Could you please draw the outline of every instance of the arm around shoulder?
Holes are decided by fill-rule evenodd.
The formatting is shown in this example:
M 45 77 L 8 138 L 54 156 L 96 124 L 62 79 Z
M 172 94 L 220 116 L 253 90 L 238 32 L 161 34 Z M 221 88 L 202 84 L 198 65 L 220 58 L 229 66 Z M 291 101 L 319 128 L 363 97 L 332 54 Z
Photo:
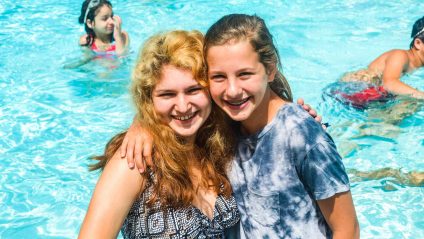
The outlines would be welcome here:
M 97 183 L 79 234 L 78 238 L 116 238 L 123 223 L 131 207 L 144 186 L 144 179 L 137 170 L 132 170 L 128 168 L 126 160 L 121 158 L 118 151 L 106 165 Z

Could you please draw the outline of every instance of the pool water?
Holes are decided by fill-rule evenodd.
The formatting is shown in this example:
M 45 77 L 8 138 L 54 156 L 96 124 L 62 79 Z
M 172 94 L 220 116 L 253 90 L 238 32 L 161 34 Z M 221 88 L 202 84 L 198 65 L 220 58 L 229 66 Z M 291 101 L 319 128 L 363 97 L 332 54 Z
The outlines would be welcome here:
M 423 15 L 424 2 L 416 0 L 394 1 L 368 1 L 360 0 L 338 1 L 261 1 L 257 0 L 205 1 L 171 0 L 155 1 L 113 1 L 115 14 L 122 16 L 124 29 L 130 34 L 132 52 L 127 59 L 94 61 L 75 69 L 64 69 L 64 65 L 77 61 L 82 55 L 76 42 L 84 30 L 77 22 L 81 2 L 73 0 L 49 1 L 0 0 L 0 156 L 0 238 L 76 238 L 98 176 L 87 171 L 88 156 L 101 153 L 108 139 L 129 125 L 134 112 L 127 90 L 131 69 L 140 45 L 147 37 L 159 31 L 174 29 L 198 29 L 204 31 L 222 15 L 235 12 L 257 14 L 265 19 L 275 37 L 283 62 L 284 72 L 292 87 L 295 97 L 302 97 L 321 112 L 331 126 L 328 130 L 337 143 L 347 169 L 365 171 L 390 167 L 402 173 L 413 171 L 424 171 L 424 111 L 421 103 L 405 99 L 397 99 L 387 104 L 364 110 L 353 109 L 322 95 L 322 89 L 337 80 L 343 73 L 364 67 L 374 58 L 388 49 L 409 47 L 412 23 Z M 350 173 L 352 191 L 361 228 L 361 238 L 424 238 L 424 186 L 413 186 L 390 177 L 366 181 Z M 424 69 L 402 79 L 423 91 Z

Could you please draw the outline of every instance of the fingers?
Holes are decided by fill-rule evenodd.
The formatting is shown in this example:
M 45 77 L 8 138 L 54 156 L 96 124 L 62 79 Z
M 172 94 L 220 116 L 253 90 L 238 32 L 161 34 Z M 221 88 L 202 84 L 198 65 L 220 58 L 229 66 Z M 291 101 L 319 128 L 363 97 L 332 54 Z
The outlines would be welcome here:
M 143 173 L 146 169 L 147 166 L 152 166 L 152 162 L 151 158 L 152 152 L 152 143 L 148 138 L 144 138 L 143 144 L 139 143 L 140 147 L 139 151 L 136 151 L 135 160 L 136 165 L 140 172 Z
M 127 162 L 130 169 L 134 168 L 134 157 L 133 159 L 134 154 L 135 142 L 133 141 L 129 141 L 126 149 L 126 154 Z
M 304 104 L 303 107 L 306 111 L 310 111 L 312 109 L 310 105 L 306 104 Z
M 145 169 L 144 163 L 142 163 L 142 144 L 143 142 L 139 137 L 136 141 L 135 147 L 134 156 L 135 163 L 140 173 L 142 173 L 146 170 Z
M 298 98 L 297 100 L 297 104 L 304 106 L 302 105 L 304 105 L 304 101 L 303 98 Z
M 120 25 L 122 22 L 121 18 L 117 15 L 115 15 L 114 14 L 113 19 L 115 23 L 115 25 Z
M 302 98 L 298 98 L 297 101 L 298 104 L 302 106 L 304 110 L 308 112 L 318 123 L 321 123 L 322 121 L 322 117 L 318 115 L 318 114 L 310 105 L 306 104 Z M 328 124 L 324 123 L 326 124 L 322 124 L 322 126 L 325 130 L 328 126 Z
M 153 166 L 152 159 L 152 152 L 153 146 L 151 141 L 146 141 L 143 148 L 143 157 L 148 166 Z
M 127 134 L 124 138 L 124 139 L 120 148 L 120 154 L 121 158 L 124 158 L 126 154 L 127 150 L 128 140 Z
M 311 108 L 307 111 L 309 111 L 309 114 L 317 120 L 316 118 L 319 117 L 316 111 Z

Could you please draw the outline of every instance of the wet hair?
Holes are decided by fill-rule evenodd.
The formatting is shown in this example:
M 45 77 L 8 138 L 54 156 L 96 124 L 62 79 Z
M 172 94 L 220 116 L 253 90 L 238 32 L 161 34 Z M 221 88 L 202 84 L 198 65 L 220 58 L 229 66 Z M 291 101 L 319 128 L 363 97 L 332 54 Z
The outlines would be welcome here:
M 235 144 L 232 137 L 227 135 L 230 132 L 225 120 L 225 115 L 213 102 L 211 113 L 207 120 L 198 130 L 194 145 L 186 144 L 169 126 L 161 121 L 155 111 L 152 96 L 155 87 L 161 79 L 164 66 L 171 65 L 180 69 L 191 71 L 196 81 L 207 90 L 206 68 L 203 56 L 203 35 L 197 31 L 171 31 L 152 36 L 145 42 L 136 62 L 132 76 L 131 92 L 137 111 L 138 119 L 141 125 L 150 132 L 155 143 L 153 158 L 153 170 L 155 178 L 153 185 L 153 195 L 148 203 L 153 203 L 158 199 L 164 204 L 170 206 L 189 206 L 197 191 L 190 178 L 191 173 L 189 164 L 195 161 L 200 165 L 201 177 L 200 186 L 211 189 L 226 196 L 230 196 L 231 188 L 225 173 L 229 163 L 232 159 Z M 101 161 L 91 167 L 91 169 L 102 169 L 118 149 L 122 142 L 126 132 L 124 132 L 111 139 L 106 147 L 104 155 L 93 158 Z
M 259 60 L 264 66 L 268 73 L 269 73 L 276 68 L 277 72 L 273 81 L 269 83 L 272 90 L 284 100 L 292 102 L 293 101 L 291 89 L 281 70 L 281 64 L 278 51 L 273 41 L 273 37 L 267 27 L 263 19 L 256 15 L 234 14 L 224 16 L 220 19 L 209 28 L 205 36 L 204 52 L 207 56 L 208 49 L 214 46 L 218 46 L 239 41 L 248 40 L 257 54 L 259 55 Z
M 423 17 L 417 20 L 414 24 L 411 32 L 411 36 L 412 40 L 410 44 L 410 48 L 411 50 L 414 46 L 414 42 L 416 38 L 420 39 L 423 43 L 424 41 L 424 15 Z
M 90 46 L 93 44 L 95 36 L 95 31 L 94 33 L 93 29 L 89 28 L 86 22 L 89 20 L 93 22 L 95 17 L 99 12 L 101 8 L 102 7 L 106 5 L 107 6 L 111 9 L 112 9 L 112 5 L 110 1 L 106 0 L 96 0 L 100 3 L 90 8 L 87 13 L 87 8 L 92 0 L 85 0 L 82 5 L 81 10 L 80 17 L 79 15 L 78 21 L 80 24 L 84 24 L 84 27 L 87 34 L 86 41 L 86 45 L 84 46 Z

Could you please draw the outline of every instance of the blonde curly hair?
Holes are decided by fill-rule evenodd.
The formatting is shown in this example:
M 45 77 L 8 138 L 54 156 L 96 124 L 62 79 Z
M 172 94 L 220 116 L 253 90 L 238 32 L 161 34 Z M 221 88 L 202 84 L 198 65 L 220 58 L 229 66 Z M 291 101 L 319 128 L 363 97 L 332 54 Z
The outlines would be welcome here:
M 202 178 L 199 186 L 208 189 L 212 189 L 216 192 L 220 192 L 227 196 L 231 195 L 231 188 L 225 173 L 232 158 L 235 139 L 229 134 L 231 128 L 227 123 L 226 115 L 212 102 L 212 111 L 209 117 L 198 131 L 194 145 L 186 144 L 168 125 L 161 123 L 153 107 L 152 93 L 156 85 L 161 79 L 161 73 L 164 66 L 169 65 L 192 72 L 195 80 L 207 90 L 208 86 L 205 63 L 203 55 L 203 35 L 197 31 L 170 31 L 152 36 L 144 43 L 133 71 L 132 77 L 131 92 L 137 111 L 138 119 L 142 126 L 150 131 L 155 142 L 154 151 L 153 170 L 156 179 L 153 185 L 154 189 L 153 196 L 150 201 L 152 203 L 158 199 L 167 206 L 189 206 L 197 190 L 191 180 L 190 161 L 195 160 L 201 172 Z M 92 169 L 101 169 L 119 147 L 125 134 L 121 134 L 114 137 L 106 146 L 105 155 L 94 158 L 100 160 Z

